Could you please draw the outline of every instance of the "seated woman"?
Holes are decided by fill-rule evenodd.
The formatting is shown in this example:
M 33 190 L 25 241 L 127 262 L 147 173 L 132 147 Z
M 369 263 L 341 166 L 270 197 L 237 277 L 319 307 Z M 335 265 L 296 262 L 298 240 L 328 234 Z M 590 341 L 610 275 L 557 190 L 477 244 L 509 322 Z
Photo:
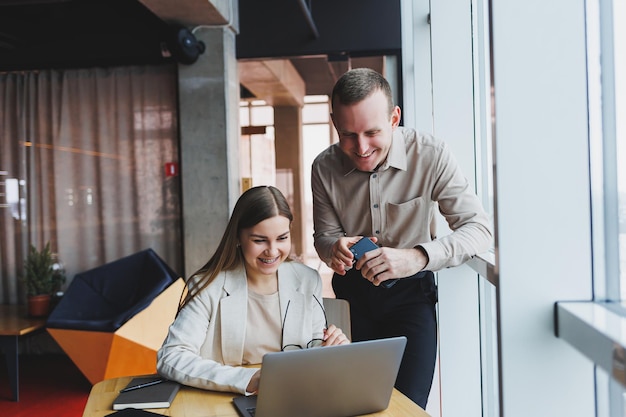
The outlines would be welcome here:
M 211 390 L 251 394 L 257 392 L 261 369 L 242 366 L 260 364 L 265 353 L 295 348 L 306 348 L 350 343 L 342 330 L 333 325 L 327 326 L 322 303 L 322 282 L 317 270 L 288 259 L 291 249 L 290 229 L 293 216 L 285 198 L 277 188 L 268 186 L 250 188 L 240 196 L 217 249 L 206 264 L 188 280 L 186 292 L 175 320 L 157 356 L 157 370 L 164 377 L 191 386 Z

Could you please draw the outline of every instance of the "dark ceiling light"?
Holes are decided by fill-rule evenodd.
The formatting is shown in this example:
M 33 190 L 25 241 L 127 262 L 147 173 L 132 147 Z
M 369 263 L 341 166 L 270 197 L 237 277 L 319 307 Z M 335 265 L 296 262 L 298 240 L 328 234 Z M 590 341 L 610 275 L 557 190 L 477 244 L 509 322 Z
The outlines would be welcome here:
M 192 64 L 196 62 L 200 54 L 204 53 L 206 48 L 204 42 L 198 41 L 193 33 L 187 28 L 181 25 L 173 25 L 170 40 L 167 45 L 167 49 L 175 60 L 180 63 L 188 65 Z

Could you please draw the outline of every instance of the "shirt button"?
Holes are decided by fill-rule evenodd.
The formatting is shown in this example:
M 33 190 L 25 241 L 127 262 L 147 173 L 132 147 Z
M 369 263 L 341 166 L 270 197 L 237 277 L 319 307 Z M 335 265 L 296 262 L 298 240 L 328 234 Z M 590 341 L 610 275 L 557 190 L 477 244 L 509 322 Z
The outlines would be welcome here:
M 372 177 L 372 178 L 376 178 L 377 176 L 377 174 L 373 174 Z
M 376 235 L 380 234 L 379 230 L 376 230 L 375 233 Z
M 380 206 L 378 204 L 374 204 L 374 208 L 378 208 Z

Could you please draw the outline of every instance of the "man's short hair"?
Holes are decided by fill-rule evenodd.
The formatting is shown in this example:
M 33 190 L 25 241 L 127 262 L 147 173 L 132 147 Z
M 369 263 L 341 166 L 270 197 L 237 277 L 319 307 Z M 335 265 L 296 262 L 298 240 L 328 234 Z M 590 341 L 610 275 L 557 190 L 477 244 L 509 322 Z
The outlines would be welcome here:
M 336 83 L 332 91 L 331 100 L 331 107 L 335 107 L 335 102 L 344 105 L 349 105 L 357 103 L 363 100 L 378 90 L 382 91 L 388 100 L 389 114 L 391 115 L 394 105 L 391 88 L 387 80 L 381 74 L 374 70 L 367 68 L 357 68 L 348 71 L 341 76 Z

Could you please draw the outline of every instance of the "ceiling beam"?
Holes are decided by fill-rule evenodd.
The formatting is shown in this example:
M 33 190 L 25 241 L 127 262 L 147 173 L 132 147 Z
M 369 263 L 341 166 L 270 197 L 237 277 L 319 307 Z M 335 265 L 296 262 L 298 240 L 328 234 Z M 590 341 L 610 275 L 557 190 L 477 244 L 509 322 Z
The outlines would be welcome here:
M 247 61 L 239 61 L 238 64 L 240 83 L 259 99 L 264 100 L 270 105 L 275 106 L 303 106 L 305 93 L 305 83 L 301 76 L 293 65 L 289 60 L 251 60 Z
M 182 0 L 178 1 L 166 0 L 138 0 L 155 14 L 165 21 L 180 24 L 190 27 L 206 25 L 228 25 L 233 27 L 237 31 L 239 30 L 238 15 L 238 0 Z

